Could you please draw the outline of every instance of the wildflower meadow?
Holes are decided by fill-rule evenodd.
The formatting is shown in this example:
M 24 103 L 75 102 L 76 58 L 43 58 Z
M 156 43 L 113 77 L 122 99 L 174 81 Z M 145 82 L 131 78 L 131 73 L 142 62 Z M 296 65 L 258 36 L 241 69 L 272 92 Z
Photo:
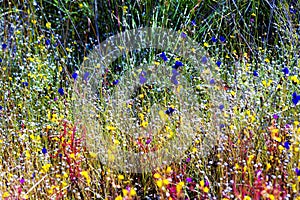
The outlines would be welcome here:
M 5 200 L 16 199 L 77 199 L 132 200 L 136 199 L 157 200 L 204 199 L 227 200 L 233 199 L 242 200 L 300 200 L 300 1 L 294 0 L 100 0 L 0 0 L 0 198 Z

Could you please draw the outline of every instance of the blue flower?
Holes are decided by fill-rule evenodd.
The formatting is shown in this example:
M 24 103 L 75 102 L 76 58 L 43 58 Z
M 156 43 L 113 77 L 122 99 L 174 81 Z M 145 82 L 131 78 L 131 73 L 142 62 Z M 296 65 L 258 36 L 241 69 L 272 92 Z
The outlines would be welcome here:
M 217 39 L 214 37 L 213 36 L 211 40 L 213 40 L 211 41 L 215 43 L 216 41 L 217 43 Z
M 297 167 L 295 170 L 297 176 L 300 176 L 300 171 Z
M 224 109 L 224 105 L 222 103 L 219 107 L 220 110 L 223 110 Z
M 222 62 L 218 60 L 216 63 L 217 66 L 220 67 L 222 63 L 220 63 Z
M 297 104 L 300 100 L 300 95 L 297 95 L 297 93 L 295 91 L 292 95 L 292 103 L 293 101 L 294 105 L 298 105 Z
M 170 107 L 164 112 L 168 115 L 174 114 L 172 113 L 176 110 L 171 107 Z
M 188 36 L 183 32 L 182 31 L 181 36 L 182 38 L 186 38 Z
M 220 40 L 221 42 L 225 42 L 226 40 L 227 39 L 223 36 L 220 36 Z
M 253 75 L 257 77 L 258 75 L 258 73 L 255 69 L 253 72 Z
M 47 46 L 51 44 L 51 43 L 50 39 L 46 39 L 45 43 Z
M 285 143 L 284 141 L 284 146 L 288 151 L 290 148 L 290 144 L 287 140 Z
M 206 56 L 203 56 L 201 60 L 202 63 L 205 64 L 206 64 L 208 60 Z
M 175 69 L 173 69 L 172 72 L 173 76 L 175 76 L 180 75 L 178 71 Z
M 23 82 L 23 84 L 22 82 L 23 86 L 27 87 L 28 86 L 28 82 Z
M 142 71 L 140 74 L 139 78 L 140 80 L 140 84 L 144 84 L 147 80 L 144 76 L 146 75 L 146 72 Z
M 0 62 L 1 64 L 2 60 L 0 57 Z
M 191 23 L 192 26 L 196 26 L 196 24 L 195 20 L 192 20 Z
M 178 80 L 176 79 L 176 75 L 172 75 L 171 80 L 172 83 L 176 85 L 178 85 Z
M 43 155 L 44 154 L 47 154 L 47 149 L 44 147 L 42 150 Z
M 292 8 L 290 8 L 290 13 L 292 14 L 296 14 L 296 10 Z
M 90 74 L 89 72 L 85 72 L 85 73 L 83 78 L 86 82 Z
M 119 82 L 118 78 L 117 80 L 115 80 L 113 81 L 113 85 L 117 85 Z
M 182 66 L 183 66 L 183 63 L 179 61 L 176 61 L 174 66 L 172 66 L 173 69 L 177 69 Z
M 289 69 L 286 67 L 282 69 L 282 72 L 286 75 L 290 74 L 289 73 Z
M 169 60 L 168 59 L 166 56 L 166 55 L 163 51 L 160 55 L 161 58 L 165 61 Z
M 72 77 L 75 81 L 77 79 L 78 75 L 75 71 L 72 75 Z
M 7 44 L 3 43 L 2 46 L 3 49 L 6 49 L 7 48 Z
M 215 80 L 213 79 L 211 79 L 210 82 L 210 84 L 213 84 L 211 85 L 215 84 Z
M 63 88 L 59 88 L 58 91 L 61 96 L 65 95 L 64 94 L 64 92 Z
M 0 106 L 0 110 L 4 109 L 2 108 L 4 107 Z

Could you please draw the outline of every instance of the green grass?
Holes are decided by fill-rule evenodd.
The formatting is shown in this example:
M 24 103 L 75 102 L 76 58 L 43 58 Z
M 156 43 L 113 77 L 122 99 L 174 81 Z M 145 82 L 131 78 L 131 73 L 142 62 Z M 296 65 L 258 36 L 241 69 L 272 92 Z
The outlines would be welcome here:
M 295 171 L 300 169 L 300 128 L 299 104 L 293 105 L 293 92 L 300 93 L 299 33 L 300 5 L 297 1 L 189 1 L 184 0 L 158 1 L 145 0 L 137 1 L 98 1 L 95 7 L 95 1 L 41 1 L 16 2 L 0 2 L 0 104 L 0 196 L 4 199 L 147 199 L 266 199 L 300 199 L 300 177 Z M 168 58 L 176 57 L 185 64 L 182 69 L 187 78 L 193 75 L 192 86 L 202 85 L 193 92 L 198 97 L 199 115 L 203 116 L 202 121 L 195 126 L 196 131 L 193 143 L 180 159 L 165 166 L 146 173 L 127 173 L 114 170 L 100 161 L 91 145 L 86 145 L 86 141 L 90 141 L 90 129 L 97 125 L 101 132 L 114 140 L 110 141 L 116 146 L 126 144 L 128 149 L 135 151 L 149 151 L 149 148 L 163 148 L 172 131 L 176 133 L 175 124 L 180 123 L 174 114 L 170 128 L 163 128 L 161 135 L 157 135 L 148 146 L 145 138 L 135 139 L 121 132 L 105 106 L 105 96 L 115 89 L 113 81 L 120 79 L 125 72 L 145 61 L 149 64 L 156 62 L 159 66 L 170 67 L 175 63 L 174 58 L 165 64 L 159 56 L 160 51 L 153 49 L 128 54 L 126 58 L 118 58 L 107 70 L 103 77 L 105 81 L 103 86 L 99 87 L 99 98 L 95 100 L 96 106 L 90 108 L 94 113 L 89 120 L 91 124 L 78 125 L 74 113 L 76 83 L 72 77 L 73 72 L 82 69 L 82 64 L 96 46 L 110 36 L 120 32 L 141 27 L 161 27 L 184 33 L 206 50 L 208 57 L 221 78 L 216 87 L 225 93 L 227 98 L 222 114 L 225 120 L 221 136 L 207 152 L 203 146 L 206 137 L 213 134 L 209 122 L 212 115 L 210 108 L 214 103 L 198 73 L 187 68 L 193 65 L 179 56 L 166 52 Z M 164 100 L 166 110 L 171 105 L 178 106 L 170 93 L 158 94 L 154 89 L 143 88 L 134 95 L 140 98 L 131 113 L 138 118 L 136 123 L 140 126 L 148 120 L 147 113 L 151 103 Z M 286 67 L 289 71 L 288 76 L 281 70 Z M 64 95 L 59 94 L 58 89 L 63 87 Z M 220 36 L 226 38 L 225 42 L 220 42 Z M 215 62 L 221 61 L 220 68 Z M 219 41 L 213 42 L 213 36 Z M 141 113 L 146 117 L 142 120 Z

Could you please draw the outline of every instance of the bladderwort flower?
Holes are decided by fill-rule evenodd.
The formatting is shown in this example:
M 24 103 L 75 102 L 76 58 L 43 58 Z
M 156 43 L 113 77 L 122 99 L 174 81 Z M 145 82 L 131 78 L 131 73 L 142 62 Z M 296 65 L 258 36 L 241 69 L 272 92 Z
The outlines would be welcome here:
M 205 64 L 206 64 L 208 60 L 206 56 L 203 56 L 201 60 L 202 63 Z
M 223 44 L 226 40 L 227 39 L 223 36 L 220 36 L 220 40 Z
M 181 61 L 177 61 L 176 60 L 175 65 L 172 66 L 173 69 L 177 69 L 182 66 L 183 66 L 183 63 Z
M 2 45 L 2 49 L 6 49 L 7 48 L 7 44 L 3 43 Z
M 295 91 L 292 95 L 292 101 L 294 105 L 298 105 L 297 104 L 300 100 L 300 95 L 297 95 L 297 93 Z
M 75 80 L 78 78 L 78 74 L 75 72 L 72 74 L 72 78 Z
M 211 38 L 212 42 L 216 43 L 218 41 L 217 38 L 213 37 L 212 36 L 212 40 Z
M 115 80 L 113 81 L 113 85 L 117 85 L 119 82 L 118 78 L 117 80 Z
M 163 60 L 164 61 L 168 61 L 168 59 L 165 53 L 163 51 L 160 55 L 160 56 Z
M 50 39 L 46 39 L 45 42 L 45 43 L 48 47 L 51 43 L 51 40 Z
M 289 75 L 289 69 L 286 67 L 282 69 L 282 71 L 286 76 Z
M 148 80 L 145 78 L 146 72 L 142 71 L 139 76 L 140 81 L 139 79 L 140 84 L 143 84 Z
M 196 26 L 196 24 L 195 20 L 192 20 L 191 23 L 192 26 Z
M 175 110 L 174 108 L 170 107 L 164 112 L 168 115 L 172 115 Z
M 47 154 L 47 149 L 44 147 L 42 150 L 43 155 L 44 154 Z
M 62 97 L 64 95 L 64 91 L 63 88 L 59 88 L 58 91 L 58 92 Z
M 89 72 L 85 72 L 83 79 L 85 81 L 87 81 L 90 74 Z

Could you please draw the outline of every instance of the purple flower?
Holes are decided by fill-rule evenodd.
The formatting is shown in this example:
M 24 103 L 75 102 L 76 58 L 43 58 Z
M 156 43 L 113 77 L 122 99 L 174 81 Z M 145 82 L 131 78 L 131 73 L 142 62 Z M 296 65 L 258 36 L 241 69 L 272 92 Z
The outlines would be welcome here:
M 192 181 L 192 178 L 188 177 L 187 179 L 186 177 L 186 181 L 189 183 L 193 182 Z
M 113 85 L 117 85 L 119 82 L 118 78 L 117 80 L 115 80 L 113 81 Z
M 176 75 L 172 75 L 171 80 L 172 83 L 176 85 L 178 85 L 178 80 L 176 79 Z
M 7 44 L 3 43 L 2 45 L 2 49 L 6 49 L 7 48 Z
M 192 26 L 196 26 L 196 24 L 195 20 L 192 20 L 191 23 Z
M 216 63 L 216 64 L 219 68 L 221 65 L 221 61 L 218 60 Z
M 253 73 L 253 75 L 257 77 L 258 75 L 258 74 L 257 70 L 254 70 Z
M 300 171 L 297 167 L 295 170 L 297 176 L 300 176 Z
M 226 40 L 227 39 L 223 36 L 220 36 L 220 41 L 224 43 Z
M 151 140 L 152 139 L 147 139 L 146 143 L 147 145 L 150 144 Z
M 286 67 L 282 69 L 282 71 L 285 75 L 289 75 L 289 69 Z
M 85 72 L 85 73 L 83 78 L 86 82 L 90 74 L 89 72 Z
M 140 77 L 140 84 L 144 84 L 147 80 L 144 76 L 146 75 L 146 72 L 142 71 L 140 74 L 139 79 Z
M 297 104 L 300 100 L 300 95 L 297 95 L 297 93 L 295 91 L 292 95 L 292 103 L 293 101 L 294 105 L 298 105 Z
M 24 184 L 25 183 L 25 179 L 23 178 L 20 179 L 20 184 Z
M 57 101 L 59 99 L 56 97 L 55 96 L 54 101 Z
M 78 78 L 78 74 L 75 72 L 72 74 L 72 78 L 75 80 Z
M 213 79 L 211 79 L 210 82 L 210 84 L 213 84 L 211 85 L 215 84 L 215 80 Z
M 58 92 L 62 97 L 64 95 L 64 91 L 63 88 L 59 88 L 58 91 Z
M 35 178 L 35 171 L 32 175 L 32 178 Z
M 213 36 L 211 40 L 213 40 L 211 41 L 215 43 L 216 41 L 217 43 L 217 39 L 214 37 Z
M 190 162 L 191 158 L 187 158 L 186 161 L 186 162 Z
M 220 110 L 223 110 L 224 109 L 224 105 L 222 103 L 219 107 Z
M 182 38 L 186 38 L 187 37 L 186 33 L 182 32 L 181 35 Z
M 50 39 L 46 39 L 45 43 L 47 46 L 51 44 L 51 43 Z
M 176 61 L 174 66 L 172 66 L 173 69 L 177 69 L 182 66 L 183 66 L 183 63 L 179 61 Z
M 278 119 L 280 117 L 276 114 L 274 114 L 273 117 L 274 119 Z
M 47 154 L 47 149 L 44 147 L 42 150 L 43 155 L 44 154 Z
M 208 60 L 206 56 L 203 56 L 201 60 L 202 63 L 205 64 L 206 64 Z
M 287 140 L 285 143 L 284 141 L 284 146 L 288 151 L 290 148 L 290 144 Z
M 250 20 L 250 23 L 253 23 L 254 21 L 254 19 L 252 17 Z
M 174 114 L 172 113 L 176 110 L 171 107 L 170 107 L 164 112 L 168 115 Z
M 180 75 L 176 69 L 173 69 L 172 72 L 173 76 L 175 76 L 175 77 L 179 75 Z
M 165 61 L 169 60 L 168 59 L 166 56 L 166 55 L 163 51 L 160 55 L 161 58 Z

